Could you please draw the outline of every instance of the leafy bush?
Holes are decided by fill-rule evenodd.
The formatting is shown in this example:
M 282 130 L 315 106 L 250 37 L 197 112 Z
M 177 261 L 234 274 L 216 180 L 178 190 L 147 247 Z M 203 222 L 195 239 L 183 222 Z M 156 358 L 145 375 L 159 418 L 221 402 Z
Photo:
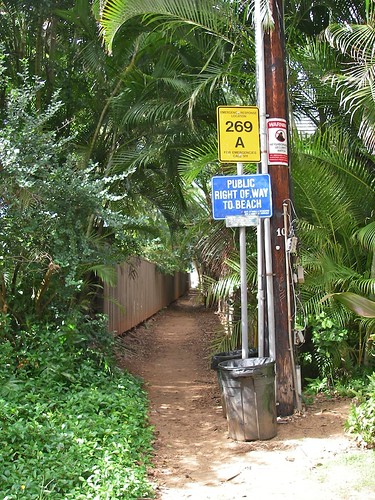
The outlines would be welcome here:
M 71 313 L 60 325 L 52 325 L 40 323 L 33 323 L 29 326 L 10 333 L 9 329 L 0 330 L 0 339 L 7 354 L 3 361 L 10 367 L 18 379 L 37 378 L 47 378 L 57 382 L 61 381 L 65 384 L 78 382 L 83 373 L 83 361 L 87 365 L 104 370 L 110 371 L 112 358 L 111 354 L 114 341 L 113 337 L 108 331 L 106 317 L 101 315 L 90 319 L 76 310 L 75 314 Z M 6 314 L 0 317 L 0 322 L 4 327 L 12 321 Z M 8 351 L 12 347 L 12 354 Z
M 311 344 L 307 347 L 307 351 L 300 353 L 299 358 L 303 371 L 313 375 L 306 379 L 311 385 L 315 376 L 318 379 L 315 385 L 319 386 L 318 390 L 322 390 L 324 386 L 329 389 L 332 389 L 338 381 L 341 381 L 349 378 L 353 372 L 353 366 L 354 350 L 351 345 L 351 335 L 349 331 L 336 325 L 334 321 L 323 312 L 315 317 L 309 317 L 309 329 L 311 333 Z
M 360 399 L 358 404 L 352 406 L 346 425 L 346 429 L 350 432 L 356 435 L 358 441 L 362 446 L 371 447 L 375 447 L 375 373 L 374 373 L 368 377 L 369 383 Z
M 26 75 L 22 86 L 6 93 L 4 118 L 0 125 L 0 160 L 1 168 L 0 191 L 0 311 L 11 314 L 14 328 L 23 327 L 32 321 L 59 321 L 72 309 L 79 307 L 87 313 L 93 310 L 99 279 L 113 284 L 115 280 L 114 264 L 123 261 L 138 248 L 137 240 L 128 231 L 128 226 L 134 226 L 134 219 L 110 209 L 109 205 L 111 177 L 103 178 L 94 165 L 83 164 L 83 159 L 73 152 L 72 139 L 60 139 L 57 131 L 51 129 L 51 122 L 62 105 L 55 94 L 48 109 L 39 112 L 36 108 L 36 96 L 43 84 L 32 82 Z
M 94 356 L 92 347 L 86 346 L 81 341 L 70 344 L 67 335 L 40 327 L 37 336 L 32 328 L 28 341 L 23 343 L 23 364 L 16 346 L 4 338 L 0 346 L 0 497 L 9 500 L 21 498 L 88 499 L 137 499 L 152 496 L 152 487 L 147 481 L 147 474 L 152 448 L 152 430 L 147 421 L 147 399 L 138 379 L 114 369 L 109 370 L 110 363 L 104 363 L 105 356 Z

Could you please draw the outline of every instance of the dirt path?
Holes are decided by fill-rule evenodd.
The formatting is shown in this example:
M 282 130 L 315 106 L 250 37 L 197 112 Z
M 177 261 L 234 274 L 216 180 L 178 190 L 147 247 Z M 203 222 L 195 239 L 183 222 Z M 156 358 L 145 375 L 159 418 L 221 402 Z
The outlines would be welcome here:
M 302 414 L 279 422 L 277 436 L 269 441 L 236 442 L 228 438 L 226 421 L 223 417 L 216 375 L 209 367 L 209 341 L 218 323 L 216 315 L 196 304 L 195 296 L 191 295 L 181 299 L 142 326 L 122 337 L 120 364 L 144 379 L 151 403 L 150 419 L 155 428 L 155 470 L 151 472 L 160 500 L 238 500 L 242 498 L 282 499 L 299 495 L 305 500 L 348 500 L 360 498 L 375 500 L 375 484 L 364 484 L 359 471 L 351 466 L 349 458 L 354 454 L 362 453 L 344 433 L 343 426 L 349 407 L 349 400 L 317 401 Z

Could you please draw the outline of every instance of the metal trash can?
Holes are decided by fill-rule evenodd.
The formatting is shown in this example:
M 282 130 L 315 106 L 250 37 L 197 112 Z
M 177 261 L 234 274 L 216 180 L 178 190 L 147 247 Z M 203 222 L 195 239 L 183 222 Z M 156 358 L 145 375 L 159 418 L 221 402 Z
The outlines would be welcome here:
M 230 360 L 219 363 L 218 368 L 221 378 L 223 389 L 223 396 L 225 403 L 229 437 L 235 440 L 241 441 L 264 440 L 273 438 L 277 433 L 277 421 L 275 395 L 275 361 L 271 358 L 250 358 L 248 359 L 238 359 Z
M 234 351 L 221 352 L 216 354 L 212 356 L 211 361 L 211 369 L 215 370 L 217 374 L 218 383 L 220 391 L 221 400 L 223 415 L 226 419 L 226 408 L 225 401 L 223 393 L 223 387 L 221 377 L 221 372 L 218 368 L 218 366 L 221 362 L 237 359 L 242 359 L 242 350 L 232 350 Z M 250 358 L 257 357 L 258 351 L 255 349 L 250 348 L 248 352 L 248 357 Z

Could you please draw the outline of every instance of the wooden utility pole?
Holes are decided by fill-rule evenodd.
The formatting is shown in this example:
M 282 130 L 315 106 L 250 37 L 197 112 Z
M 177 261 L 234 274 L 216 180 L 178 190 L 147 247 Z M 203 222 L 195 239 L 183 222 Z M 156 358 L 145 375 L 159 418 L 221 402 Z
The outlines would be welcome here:
M 269 162 L 269 170 L 271 181 L 273 208 L 273 216 L 271 220 L 271 247 L 274 281 L 275 336 L 276 356 L 276 392 L 277 412 L 279 416 L 285 416 L 293 414 L 295 407 L 294 367 L 292 361 L 292 350 L 290 331 L 291 325 L 290 310 L 288 313 L 288 290 L 286 268 L 285 236 L 288 232 L 288 227 L 285 231 L 285 206 L 290 204 L 290 182 L 289 155 L 287 154 L 275 154 L 273 160 Z M 285 52 L 285 44 L 283 20 L 283 0 L 269 0 L 274 23 L 274 27 L 265 33 L 264 40 L 266 101 L 267 120 L 273 128 L 267 130 L 274 136 L 280 132 L 277 125 L 281 125 L 281 134 L 285 133 L 284 142 L 284 146 L 280 143 L 281 151 L 285 153 L 285 147 L 288 137 L 288 115 Z M 269 146 L 269 155 L 273 149 L 277 152 L 277 141 Z

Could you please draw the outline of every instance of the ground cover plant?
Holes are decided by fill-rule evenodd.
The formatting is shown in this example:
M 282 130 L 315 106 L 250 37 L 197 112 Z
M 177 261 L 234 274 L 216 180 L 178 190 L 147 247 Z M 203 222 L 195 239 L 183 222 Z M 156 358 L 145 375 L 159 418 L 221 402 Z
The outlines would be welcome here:
M 147 468 L 150 464 L 152 445 L 152 430 L 147 421 L 148 402 L 139 380 L 128 374 L 110 368 L 104 356 L 77 342 L 69 345 L 66 333 L 52 328 L 40 331 L 37 343 L 34 336 L 21 332 L 25 338 L 22 358 L 19 351 L 9 340 L 1 338 L 0 350 L 0 497 L 9 500 L 21 498 L 88 499 L 92 498 L 121 499 L 138 499 L 151 496 L 153 490 L 147 480 Z

